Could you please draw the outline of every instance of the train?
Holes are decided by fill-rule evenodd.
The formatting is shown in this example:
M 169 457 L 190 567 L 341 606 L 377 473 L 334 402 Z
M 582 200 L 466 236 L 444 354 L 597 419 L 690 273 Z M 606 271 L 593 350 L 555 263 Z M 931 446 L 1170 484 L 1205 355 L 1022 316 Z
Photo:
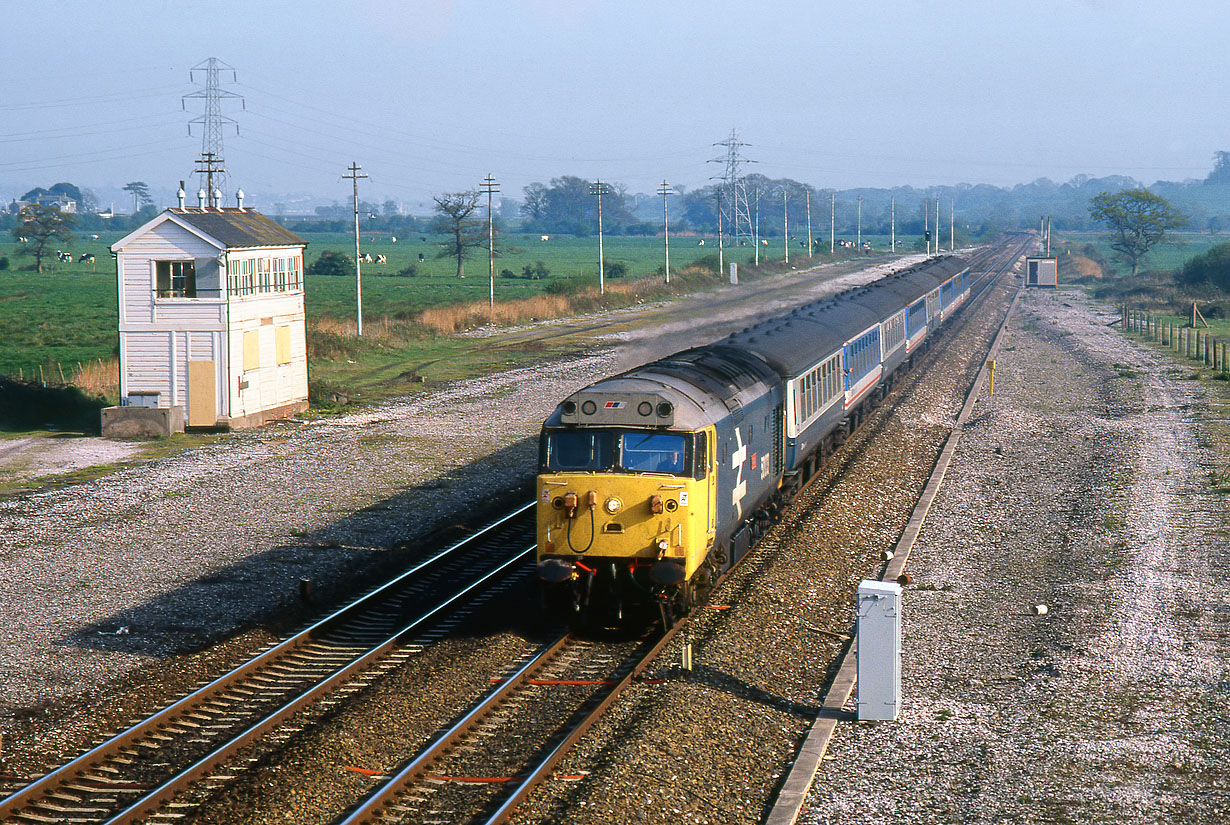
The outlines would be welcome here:
M 871 283 L 805 305 L 710 344 L 688 349 L 593 383 L 562 400 L 542 425 L 536 481 L 537 575 L 546 609 L 578 626 L 609 627 L 630 621 L 633 614 L 660 616 L 665 626 L 706 600 L 715 582 L 755 544 L 833 451 L 837 450 L 933 341 L 936 332 L 969 298 L 972 279 L 968 260 L 956 255 L 930 259 Z

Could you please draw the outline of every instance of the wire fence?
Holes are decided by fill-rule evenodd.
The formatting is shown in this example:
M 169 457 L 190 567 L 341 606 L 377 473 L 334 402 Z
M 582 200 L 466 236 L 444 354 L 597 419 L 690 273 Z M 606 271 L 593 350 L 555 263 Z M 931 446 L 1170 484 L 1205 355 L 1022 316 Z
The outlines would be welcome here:
M 71 362 L 67 364 L 57 361 L 44 363 L 24 364 L 16 363 L 0 364 L 0 375 L 20 382 L 45 387 L 61 387 L 74 386 L 89 394 L 112 395 L 119 393 L 119 363 L 117 358 L 97 358 L 92 360 Z
M 1122 328 L 1126 331 L 1136 333 L 1191 359 L 1220 372 L 1229 372 L 1228 363 L 1230 356 L 1230 339 L 1197 328 L 1185 327 L 1169 318 L 1165 318 L 1142 310 L 1131 309 L 1123 306 L 1121 318 Z

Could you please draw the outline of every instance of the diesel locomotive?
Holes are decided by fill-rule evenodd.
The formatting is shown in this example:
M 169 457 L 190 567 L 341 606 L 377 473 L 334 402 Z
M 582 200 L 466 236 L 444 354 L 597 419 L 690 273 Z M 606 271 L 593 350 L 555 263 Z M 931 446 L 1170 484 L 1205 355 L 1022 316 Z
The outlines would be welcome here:
M 968 299 L 970 285 L 969 264 L 959 255 L 933 259 L 875 282 L 817 301 L 708 345 L 690 349 L 599 381 L 562 400 L 545 422 L 540 437 L 537 518 L 537 571 L 548 607 L 578 623 L 602 625 L 623 622 L 625 611 L 656 607 L 665 623 L 704 600 L 718 576 L 736 562 L 776 519 L 782 508 L 883 398 L 944 321 Z

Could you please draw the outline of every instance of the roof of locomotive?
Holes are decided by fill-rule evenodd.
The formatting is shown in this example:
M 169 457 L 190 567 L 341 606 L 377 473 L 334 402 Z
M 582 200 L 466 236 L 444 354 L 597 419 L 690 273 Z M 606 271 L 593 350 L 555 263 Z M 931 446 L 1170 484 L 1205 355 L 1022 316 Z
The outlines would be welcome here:
M 746 351 L 719 343 L 690 349 L 596 382 L 574 393 L 558 405 L 544 425 L 548 427 L 575 425 L 635 427 L 666 427 L 672 429 L 697 430 L 732 416 L 740 416 L 743 408 L 765 393 L 778 379 L 774 370 L 761 359 Z M 662 403 L 669 405 L 669 412 L 659 411 Z

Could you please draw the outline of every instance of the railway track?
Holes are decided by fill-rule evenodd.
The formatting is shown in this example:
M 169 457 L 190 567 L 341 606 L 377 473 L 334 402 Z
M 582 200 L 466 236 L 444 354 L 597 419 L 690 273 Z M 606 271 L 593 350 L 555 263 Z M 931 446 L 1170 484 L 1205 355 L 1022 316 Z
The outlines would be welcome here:
M 255 657 L 244 664 L 1 800 L 0 823 L 131 823 L 159 814 L 183 814 L 195 804 L 180 797 L 200 782 L 207 791 L 230 781 L 241 756 L 294 731 L 295 720 L 305 713 L 326 708 L 367 684 L 364 680 L 396 666 L 425 649 L 459 620 L 460 610 L 476 605 L 476 599 L 513 575 L 530 572 L 534 535 L 532 504 L 526 504 L 467 538 L 437 553 L 390 582 Z
M 343 825 L 382 822 L 504 822 L 535 786 L 548 779 L 560 758 L 600 717 L 621 692 L 651 664 L 681 624 L 664 635 L 648 632 L 632 640 L 606 641 L 563 635 L 519 668 L 403 768 L 384 783 L 343 821 Z

